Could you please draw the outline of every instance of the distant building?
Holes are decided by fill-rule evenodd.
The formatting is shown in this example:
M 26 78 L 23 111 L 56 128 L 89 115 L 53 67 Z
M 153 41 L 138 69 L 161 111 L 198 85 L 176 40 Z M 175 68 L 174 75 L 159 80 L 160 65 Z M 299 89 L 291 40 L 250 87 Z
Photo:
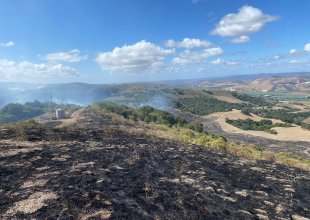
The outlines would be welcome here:
M 57 120 L 62 119 L 66 118 L 65 117 L 65 113 L 64 109 L 57 109 L 56 112 L 56 118 Z

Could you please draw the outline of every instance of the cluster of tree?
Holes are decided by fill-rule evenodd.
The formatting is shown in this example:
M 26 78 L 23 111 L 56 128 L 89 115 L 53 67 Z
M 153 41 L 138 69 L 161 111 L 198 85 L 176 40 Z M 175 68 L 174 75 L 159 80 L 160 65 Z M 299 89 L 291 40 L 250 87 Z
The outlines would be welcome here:
M 229 111 L 233 109 L 240 109 L 246 106 L 243 104 L 230 103 L 223 101 L 210 97 L 190 97 L 186 98 L 180 98 L 173 106 L 183 111 L 187 111 L 198 115 L 207 115 L 211 113 Z
M 174 107 L 179 109 L 183 111 L 187 111 L 199 115 L 206 115 L 215 112 L 220 112 L 229 111 L 233 109 L 238 109 L 242 110 L 245 115 L 250 115 L 251 111 L 250 111 L 253 106 L 259 106 L 270 107 L 274 105 L 273 101 L 271 101 L 261 97 L 256 97 L 245 94 L 235 92 L 231 94 L 236 98 L 247 103 L 230 103 L 225 101 L 219 100 L 211 96 L 213 92 L 209 92 L 204 90 L 201 90 L 207 94 L 203 95 L 188 95 L 186 90 L 176 89 L 175 91 L 180 95 L 184 96 L 180 98 L 174 103 Z
M 67 108 L 76 107 L 75 105 L 59 105 L 55 103 L 34 101 L 35 102 L 27 102 L 23 104 L 19 104 L 13 103 L 5 105 L 0 111 L 0 122 L 3 123 L 18 122 L 16 121 L 26 120 L 37 116 L 49 111 L 54 111 L 56 108 L 63 107 Z
M 262 106 L 269 107 L 274 105 L 275 104 L 271 101 L 261 97 L 257 97 L 245 94 L 239 93 L 233 92 L 235 93 L 232 93 L 233 96 L 238 99 L 249 103 L 258 106 Z
M 292 123 L 300 125 L 302 125 L 304 120 L 309 117 L 310 117 L 310 112 L 292 112 L 291 110 L 285 109 L 271 110 L 273 109 L 249 109 L 250 112 L 265 118 L 269 118 L 278 119 L 283 121 L 287 123 Z
M 251 108 L 243 108 L 242 110 L 241 108 L 241 113 L 248 116 L 251 116 Z
M 277 132 L 271 128 L 278 127 L 291 127 L 291 124 L 279 123 L 272 124 L 274 123 L 270 120 L 266 120 L 266 119 L 259 121 L 255 121 L 251 119 L 247 119 L 243 120 L 241 119 L 233 120 L 226 118 L 226 121 L 227 123 L 232 125 L 243 130 L 249 130 L 264 131 L 273 134 L 277 134 Z
M 200 123 L 189 123 L 183 118 L 179 116 L 176 116 L 166 111 L 160 110 L 154 108 L 149 106 L 145 106 L 137 109 L 131 108 L 127 106 L 111 103 L 107 103 L 99 102 L 92 105 L 92 107 L 98 110 L 102 110 L 118 114 L 122 116 L 127 119 L 130 119 L 136 121 L 143 121 L 147 123 L 153 122 L 153 123 L 166 125 L 170 127 L 175 126 L 182 127 L 186 127 L 197 132 L 203 132 L 203 125 Z

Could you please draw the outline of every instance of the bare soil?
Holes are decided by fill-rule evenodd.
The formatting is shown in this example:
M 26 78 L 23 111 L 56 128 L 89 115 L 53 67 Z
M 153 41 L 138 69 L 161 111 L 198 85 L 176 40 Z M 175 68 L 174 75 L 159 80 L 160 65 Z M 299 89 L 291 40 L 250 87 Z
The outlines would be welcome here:
M 304 123 L 310 124 L 310 117 L 306 119 L 305 118 Z

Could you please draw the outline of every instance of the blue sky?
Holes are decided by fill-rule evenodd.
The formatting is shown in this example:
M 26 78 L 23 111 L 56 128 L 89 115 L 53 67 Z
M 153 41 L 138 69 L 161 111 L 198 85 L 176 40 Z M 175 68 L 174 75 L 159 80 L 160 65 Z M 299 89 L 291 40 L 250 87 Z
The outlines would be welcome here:
M 310 0 L 270 0 L 245 1 L 241 0 L 105 0 L 23 0 L 0 0 L 0 81 L 20 81 L 48 83 L 77 81 L 93 83 L 114 83 L 140 81 L 203 78 L 228 75 L 276 72 L 310 71 L 310 23 Z

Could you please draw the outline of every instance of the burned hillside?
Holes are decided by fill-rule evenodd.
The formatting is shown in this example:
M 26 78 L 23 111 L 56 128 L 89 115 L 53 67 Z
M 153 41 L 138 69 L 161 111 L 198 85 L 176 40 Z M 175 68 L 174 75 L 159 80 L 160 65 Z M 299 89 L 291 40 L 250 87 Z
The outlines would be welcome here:
M 103 116 L 89 109 L 84 109 L 70 119 L 51 125 L 45 121 L 26 123 L 19 128 L 12 126 L 0 131 L 0 173 L 1 177 L 0 188 L 0 215 L 2 219 L 269 219 L 293 219 L 310 218 L 310 177 L 308 171 L 264 161 L 252 161 L 223 152 L 216 152 L 203 147 L 141 134 L 135 134 L 120 128 L 120 122 Z M 122 126 L 129 126 L 125 122 Z

